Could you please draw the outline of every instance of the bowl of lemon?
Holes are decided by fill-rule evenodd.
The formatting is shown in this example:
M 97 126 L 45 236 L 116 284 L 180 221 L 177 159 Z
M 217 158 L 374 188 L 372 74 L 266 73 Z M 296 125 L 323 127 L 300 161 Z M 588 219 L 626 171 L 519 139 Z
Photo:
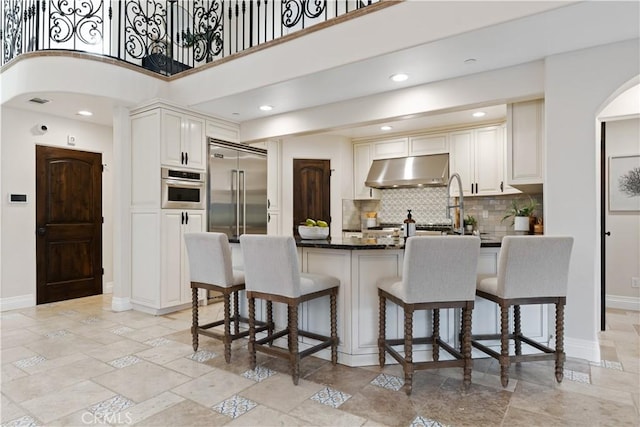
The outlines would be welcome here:
M 298 226 L 298 231 L 301 238 L 307 240 L 327 239 L 329 235 L 330 229 L 327 222 L 320 220 L 315 220 L 308 218 L 305 223 Z

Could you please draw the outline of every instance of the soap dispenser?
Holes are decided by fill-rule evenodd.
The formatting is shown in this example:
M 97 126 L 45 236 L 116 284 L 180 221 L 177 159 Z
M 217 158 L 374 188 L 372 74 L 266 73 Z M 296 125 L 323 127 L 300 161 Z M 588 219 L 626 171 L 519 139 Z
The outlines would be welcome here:
M 407 218 L 404 221 L 404 234 L 405 240 L 409 237 L 415 236 L 416 232 L 416 227 L 415 220 L 412 219 L 411 210 L 408 210 Z

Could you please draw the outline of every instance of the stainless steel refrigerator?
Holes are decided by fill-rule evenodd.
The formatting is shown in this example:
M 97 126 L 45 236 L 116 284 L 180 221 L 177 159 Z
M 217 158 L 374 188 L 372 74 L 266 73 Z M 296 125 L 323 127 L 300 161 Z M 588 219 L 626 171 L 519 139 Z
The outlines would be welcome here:
M 236 238 L 242 234 L 267 234 L 267 163 L 266 150 L 216 140 L 209 138 L 208 163 L 208 230 L 212 232 L 219 232 L 226 233 L 230 239 Z

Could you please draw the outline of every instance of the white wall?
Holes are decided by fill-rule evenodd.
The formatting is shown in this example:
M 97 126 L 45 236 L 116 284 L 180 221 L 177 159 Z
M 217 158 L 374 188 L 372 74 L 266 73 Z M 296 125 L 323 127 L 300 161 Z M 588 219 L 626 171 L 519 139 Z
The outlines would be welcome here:
M 342 198 L 352 198 L 353 192 L 352 187 L 353 169 L 352 144 L 349 138 L 334 136 L 315 136 L 284 138 L 282 145 L 282 206 L 281 210 L 282 220 L 282 234 L 291 236 L 293 228 L 293 159 L 329 159 L 331 163 L 332 174 L 331 179 L 331 236 L 338 237 L 342 235 Z
M 571 235 L 575 237 L 570 269 L 565 322 L 565 349 L 570 356 L 599 361 L 597 333 L 599 329 L 600 292 L 600 235 L 599 130 L 596 119 L 601 111 L 623 85 L 640 74 L 640 47 L 637 39 L 629 41 L 548 57 L 545 63 L 546 170 L 544 203 L 545 233 L 552 235 Z
M 105 272 L 103 282 L 106 288 L 113 279 L 113 213 L 112 209 L 113 179 L 112 131 L 110 127 L 89 124 L 78 120 L 71 120 L 9 108 L 2 107 L 1 145 L 2 157 L 0 161 L 1 185 L 1 254 L 0 309 L 4 310 L 35 305 L 36 284 L 35 193 L 35 145 L 46 145 L 102 153 L 102 162 L 106 165 L 103 177 L 103 215 L 105 219 L 103 227 L 103 265 Z M 25 205 L 8 204 L 9 193 L 25 193 L 29 202 Z M 43 135 L 34 135 L 31 130 L 38 122 L 48 125 L 49 131 Z M 67 145 L 67 135 L 76 136 L 76 145 L 72 147 Z
M 606 301 L 608 307 L 640 310 L 640 288 L 631 288 L 631 277 L 640 278 L 640 212 L 632 212 L 610 211 L 607 203 L 606 230 L 611 232 L 611 236 L 606 238 Z M 640 118 L 611 121 L 606 123 L 606 144 L 607 166 L 610 156 L 631 155 L 640 155 Z M 608 174 L 606 187 L 607 191 L 609 187 Z

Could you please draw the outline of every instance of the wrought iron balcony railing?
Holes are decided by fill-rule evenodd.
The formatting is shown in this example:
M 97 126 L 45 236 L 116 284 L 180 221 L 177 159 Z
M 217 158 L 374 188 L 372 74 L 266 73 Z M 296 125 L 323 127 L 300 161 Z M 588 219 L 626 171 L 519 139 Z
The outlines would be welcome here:
M 2 44 L 1 65 L 24 53 L 45 50 L 67 50 L 88 52 L 117 58 L 164 75 L 171 75 L 218 60 L 375 3 L 382 0 L 163 0 L 3 0 L 1 36 Z

